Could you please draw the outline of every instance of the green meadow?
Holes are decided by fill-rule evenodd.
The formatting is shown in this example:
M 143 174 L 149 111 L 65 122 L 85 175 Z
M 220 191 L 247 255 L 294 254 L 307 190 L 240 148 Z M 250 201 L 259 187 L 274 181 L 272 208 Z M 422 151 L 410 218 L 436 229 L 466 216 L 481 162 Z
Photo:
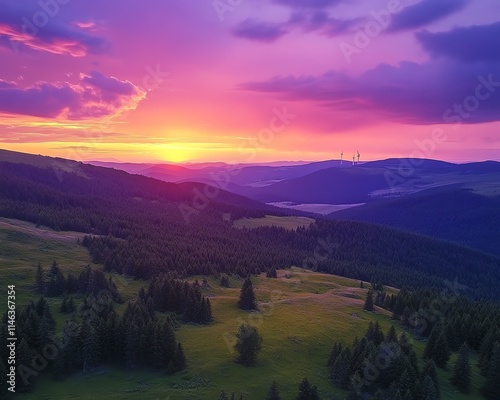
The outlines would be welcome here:
M 243 312 L 236 307 L 242 280 L 230 277 L 230 288 L 221 288 L 217 279 L 208 277 L 209 287 L 202 289 L 212 302 L 214 322 L 207 326 L 181 325 L 176 335 L 183 344 L 189 367 L 179 374 L 168 376 L 145 370 L 123 370 L 110 367 L 103 367 L 89 374 L 80 373 L 64 381 L 54 381 L 47 373 L 37 380 L 33 392 L 18 396 L 28 400 L 91 399 L 211 400 L 217 400 L 221 389 L 243 395 L 248 400 L 263 400 L 272 379 L 277 380 L 283 400 L 295 399 L 298 384 L 305 377 L 318 386 L 322 399 L 343 399 L 346 393 L 335 388 L 328 380 L 327 361 L 333 342 L 351 343 L 355 337 L 364 335 L 370 321 L 378 321 L 386 332 L 391 325 L 390 314 L 380 308 L 371 314 L 362 309 L 367 289 L 361 289 L 358 281 L 292 267 L 278 272 L 278 279 L 267 279 L 264 274 L 253 278 L 259 305 L 259 312 Z M 0 219 L 0 281 L 5 300 L 7 285 L 16 284 L 18 308 L 37 296 L 33 290 L 35 267 L 39 261 L 47 271 L 53 260 L 57 260 L 63 272 L 77 272 L 92 262 L 87 250 L 78 243 L 82 237 L 80 233 L 55 232 L 19 221 Z M 234 362 L 234 335 L 241 323 L 249 323 L 257 327 L 263 338 L 263 348 L 254 367 L 245 367 Z M 462 395 L 448 383 L 455 354 L 446 372 L 439 370 L 442 398 L 457 400 L 482 398 L 478 395 L 482 381 L 474 364 L 473 370 L 473 388 L 470 395 Z M 112 275 L 125 300 L 131 300 L 146 283 Z M 67 318 L 59 310 L 62 299 L 49 299 L 59 329 Z M 422 353 L 425 343 L 413 340 L 413 344 L 418 354 Z M 7 301 L 0 301 L 0 312 L 4 312 Z M 388 292 L 395 293 L 397 289 L 387 288 Z M 124 309 L 122 305 L 117 308 L 119 312 Z
M 233 226 L 237 228 L 243 228 L 252 229 L 260 227 L 271 227 L 273 226 L 283 228 L 290 230 L 295 230 L 300 227 L 309 227 L 315 220 L 307 217 L 287 216 L 284 217 L 268 215 L 262 218 L 244 218 L 237 220 L 233 222 Z

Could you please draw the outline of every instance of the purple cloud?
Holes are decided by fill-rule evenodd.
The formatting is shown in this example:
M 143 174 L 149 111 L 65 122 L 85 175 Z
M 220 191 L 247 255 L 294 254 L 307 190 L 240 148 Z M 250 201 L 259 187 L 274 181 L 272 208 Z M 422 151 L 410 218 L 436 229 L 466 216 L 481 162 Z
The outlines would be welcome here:
M 423 0 L 414 5 L 406 7 L 399 13 L 393 16 L 391 24 L 387 30 L 387 32 L 392 32 L 418 28 L 429 24 L 433 22 L 448 16 L 462 9 L 468 4 L 469 0 Z
M 12 82 L 8 82 L 0 79 L 0 89 L 11 88 L 15 87 L 15 84 Z
M 237 25 L 233 32 L 234 35 L 242 38 L 264 42 L 273 42 L 288 33 L 283 24 L 259 21 L 252 19 L 247 19 Z
M 4 81 L 0 81 L 0 113 L 24 115 L 46 118 L 55 118 L 59 117 L 72 120 L 97 118 L 110 115 L 116 115 L 126 110 L 135 108 L 146 94 L 128 82 L 122 82 L 114 78 L 108 78 L 97 72 L 93 72 L 90 76 L 82 75 L 80 80 L 77 84 L 65 83 L 52 83 L 42 82 L 27 88 L 22 88 L 14 84 L 3 85 Z
M 271 23 L 249 19 L 242 22 L 232 31 L 234 35 L 242 38 L 264 42 L 273 42 L 285 35 L 294 29 L 300 29 L 305 32 L 317 32 L 328 37 L 332 37 L 343 34 L 353 32 L 355 27 L 362 21 L 359 19 L 338 19 L 330 17 L 328 13 L 322 10 L 306 11 L 296 12 L 292 13 L 288 21 L 280 23 Z
M 445 56 L 466 62 L 483 62 L 500 61 L 500 21 L 494 24 L 483 26 L 476 26 L 456 28 L 448 32 L 433 33 L 426 31 L 420 32 L 415 35 L 423 47 L 431 54 L 435 56 Z
M 463 123 L 480 123 L 500 120 L 500 63 L 494 63 L 489 65 L 452 63 L 449 59 L 419 64 L 411 62 L 403 62 L 398 66 L 380 65 L 356 78 L 351 77 L 344 73 L 331 71 L 319 76 L 277 77 L 265 82 L 251 82 L 240 85 L 242 89 L 261 92 L 274 93 L 287 100 L 308 101 L 315 102 L 336 112 L 356 113 L 362 116 L 364 112 L 377 113 L 380 119 L 409 124 L 432 124 L 457 123 L 452 117 L 459 114 Z
M 342 2 L 342 0 L 273 0 L 275 3 L 287 6 L 292 8 L 309 9 L 322 9 L 334 6 Z
M 326 12 L 322 10 L 317 10 L 313 11 L 308 11 L 294 12 L 287 23 L 287 26 L 292 27 L 296 26 L 301 28 L 306 32 L 312 32 L 316 31 L 326 36 L 331 37 L 347 33 L 353 32 L 354 28 L 362 22 L 362 19 L 341 19 L 333 18 Z
M 121 81 L 113 77 L 107 77 L 101 73 L 97 71 L 92 71 L 89 76 L 84 76 L 82 81 L 102 90 L 105 93 L 113 94 L 118 96 L 121 95 L 131 95 L 137 90 L 133 84 L 127 81 Z
M 16 51 L 23 49 L 29 49 L 37 51 L 43 51 L 55 54 L 68 54 L 75 57 L 79 57 L 88 54 L 101 54 L 109 51 L 109 43 L 104 38 L 93 35 L 90 30 L 91 25 L 82 25 L 62 22 L 59 17 L 59 12 L 64 6 L 55 1 L 51 7 L 41 5 L 45 2 L 29 2 L 30 8 L 23 2 L 13 2 L 6 0 L 0 0 L 0 31 L 1 45 Z

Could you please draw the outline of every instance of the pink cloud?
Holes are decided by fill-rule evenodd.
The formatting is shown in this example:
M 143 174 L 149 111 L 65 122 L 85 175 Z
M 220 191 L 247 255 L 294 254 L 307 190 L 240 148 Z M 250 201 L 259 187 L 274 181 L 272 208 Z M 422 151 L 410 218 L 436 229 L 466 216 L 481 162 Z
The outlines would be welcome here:
M 32 86 L 24 88 L 10 82 L 0 81 L 0 113 L 33 116 L 47 118 L 63 118 L 73 120 L 90 119 L 119 114 L 127 110 L 135 109 L 140 101 L 145 98 L 145 92 L 128 81 L 121 81 L 112 77 L 107 77 L 95 71 L 88 75 L 81 75 L 80 82 L 73 84 L 68 82 L 58 83 L 39 82 Z
M 77 58 L 90 54 L 100 54 L 108 52 L 109 44 L 106 39 L 91 34 L 86 28 L 90 27 L 89 23 L 82 25 L 66 23 L 59 18 L 59 12 L 63 6 L 59 5 L 57 10 L 48 10 L 35 3 L 34 7 L 28 8 L 25 4 L 8 2 L 0 0 L 0 45 L 16 52 L 27 49 L 57 54 L 67 54 Z

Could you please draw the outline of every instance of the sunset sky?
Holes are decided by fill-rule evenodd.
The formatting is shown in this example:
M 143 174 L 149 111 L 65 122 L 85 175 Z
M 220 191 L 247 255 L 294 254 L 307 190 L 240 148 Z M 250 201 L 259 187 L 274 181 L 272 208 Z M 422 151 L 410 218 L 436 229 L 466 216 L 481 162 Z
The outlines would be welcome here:
M 456 161 L 500 159 L 500 2 L 494 0 L 89 0 L 0 0 L 0 148 L 81 160 L 265 162 L 275 160 L 317 160 L 339 158 L 341 150 L 348 159 L 359 149 L 362 160 L 418 156 Z

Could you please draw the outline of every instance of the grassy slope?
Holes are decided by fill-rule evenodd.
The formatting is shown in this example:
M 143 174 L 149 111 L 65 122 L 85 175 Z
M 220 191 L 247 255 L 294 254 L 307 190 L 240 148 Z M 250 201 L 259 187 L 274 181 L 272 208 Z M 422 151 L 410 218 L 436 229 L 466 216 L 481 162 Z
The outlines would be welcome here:
M 208 326 L 182 326 L 177 334 L 184 345 L 189 365 L 186 371 L 171 377 L 145 371 L 123 371 L 105 368 L 89 376 L 77 375 L 63 382 L 54 382 L 48 377 L 38 380 L 36 392 L 18 397 L 31 400 L 52 399 L 128 399 L 136 398 L 158 400 L 217 399 L 221 388 L 246 393 L 246 399 L 263 399 L 270 381 L 275 378 L 279 383 L 284 400 L 295 398 L 298 382 L 306 375 L 319 387 L 323 399 L 342 398 L 343 393 L 335 389 L 328 381 L 326 363 L 331 345 L 337 340 L 349 345 L 356 335 L 362 336 L 370 321 L 378 320 L 385 330 L 392 324 L 386 312 L 368 313 L 361 310 L 366 290 L 359 288 L 359 281 L 292 268 L 286 271 L 279 271 L 279 279 L 267 279 L 263 275 L 254 278 L 261 313 L 242 312 L 236 306 L 241 281 L 231 279 L 231 289 L 220 288 L 215 280 L 209 279 L 210 288 L 204 289 L 206 295 L 211 296 L 215 322 Z M 75 272 L 91 261 L 85 249 L 77 244 L 78 234 L 49 232 L 37 229 L 31 224 L 0 219 L 0 279 L 3 294 L 7 284 L 16 283 L 18 293 L 18 305 L 24 304 L 32 297 L 31 286 L 34 279 L 34 265 L 39 261 L 48 266 L 55 257 L 63 270 Z M 241 322 L 251 322 L 257 326 L 264 339 L 258 365 L 249 369 L 234 363 L 229 341 Z M 475 390 L 468 396 L 459 395 L 447 382 L 450 372 L 440 372 L 443 398 L 457 400 L 479 398 L 477 388 L 482 380 L 475 375 Z M 125 298 L 131 298 L 144 283 L 115 278 Z M 57 312 L 60 300 L 50 300 L 59 325 L 66 318 Z M 423 350 L 423 343 L 415 341 L 414 346 L 420 354 Z M 5 306 L 0 302 L 0 312 Z

